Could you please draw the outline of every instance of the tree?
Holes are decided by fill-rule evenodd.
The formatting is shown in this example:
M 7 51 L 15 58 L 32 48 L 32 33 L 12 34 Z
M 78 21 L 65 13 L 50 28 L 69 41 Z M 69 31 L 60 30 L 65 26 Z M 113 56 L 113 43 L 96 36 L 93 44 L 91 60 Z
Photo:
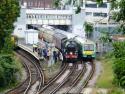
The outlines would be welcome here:
M 85 30 L 87 37 L 88 39 L 93 31 L 93 24 L 89 23 L 90 22 L 85 22 L 84 24 Z
M 54 8 L 59 8 L 61 4 L 61 0 L 53 0 L 53 5 L 56 7 Z
M 5 87 L 11 85 L 11 83 L 16 83 L 16 75 L 14 75 L 20 71 L 20 68 L 15 60 L 14 59 L 16 58 L 13 58 L 13 55 L 0 55 L 0 88 L 3 87 Z
M 125 62 L 124 64 L 125 60 L 125 42 L 117 42 L 113 44 L 114 49 L 113 53 L 114 51 L 114 55 L 116 59 L 116 62 L 114 62 L 114 71 L 116 82 L 117 84 L 123 88 L 125 88 L 125 75 L 124 77 L 125 73 Z M 112 2 L 112 9 L 115 9 L 118 10 L 113 13 L 113 19 L 117 22 L 119 23 L 119 31 L 123 33 L 124 35 L 125 33 L 125 0 L 115 0 L 113 1 Z
M 11 44 L 8 45 L 6 40 L 10 40 L 8 41 L 12 40 L 10 39 L 11 37 L 10 36 L 13 31 L 14 27 L 13 23 L 14 23 L 19 15 L 20 10 L 19 1 L 17 0 L 1 0 L 0 3 L 0 52 L 4 49 L 2 48 L 7 49 L 9 48 L 7 47 Z
M 101 31 L 101 35 L 100 40 L 105 43 L 111 42 L 111 40 L 110 33 L 107 31 Z
M 116 9 L 117 10 L 113 12 L 113 17 L 112 17 L 115 21 L 119 23 L 119 31 L 123 33 L 124 35 L 125 33 L 125 0 L 115 0 L 113 1 L 112 2 L 112 9 Z
M 77 6 L 77 8 L 75 12 L 77 14 L 81 12 L 81 7 L 79 6 Z

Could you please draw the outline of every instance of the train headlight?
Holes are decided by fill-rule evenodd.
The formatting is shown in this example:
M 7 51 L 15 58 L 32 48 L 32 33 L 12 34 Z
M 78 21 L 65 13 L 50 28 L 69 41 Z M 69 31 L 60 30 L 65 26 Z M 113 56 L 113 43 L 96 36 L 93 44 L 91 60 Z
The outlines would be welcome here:
M 70 56 L 71 55 L 74 53 L 70 52 Z

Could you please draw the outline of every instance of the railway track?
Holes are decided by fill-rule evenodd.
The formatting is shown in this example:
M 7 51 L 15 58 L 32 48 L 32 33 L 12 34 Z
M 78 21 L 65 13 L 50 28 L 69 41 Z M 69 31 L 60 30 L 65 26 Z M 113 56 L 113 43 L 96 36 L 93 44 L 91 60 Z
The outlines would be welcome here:
M 19 50 L 18 53 L 18 54 L 23 60 L 24 63 L 23 64 L 27 72 L 27 77 L 25 81 L 23 82 L 17 87 L 10 91 L 6 93 L 9 94 L 56 94 L 54 93 L 60 94 L 65 93 L 63 94 L 74 93 L 80 93 L 87 85 L 89 81 L 92 77 L 94 73 L 95 67 L 93 62 L 92 62 L 89 64 L 78 64 L 64 63 L 64 64 L 59 73 L 54 77 L 47 82 L 45 86 L 43 86 L 44 84 L 44 75 L 42 71 L 41 72 L 42 68 L 38 66 L 40 66 L 34 59 L 24 52 Z M 84 74 L 88 75 L 84 77 L 84 80 L 81 86 L 77 86 Z M 85 66 L 91 66 L 91 67 L 88 72 L 88 74 L 86 73 L 88 68 Z M 78 67 L 81 66 L 80 68 Z
M 66 69 L 68 66 L 68 64 L 64 63 L 59 72 L 53 77 L 46 82 L 44 87 L 42 88 L 40 92 L 44 91 L 46 88 L 59 78 L 60 74 L 61 76 L 62 74 Z
M 94 74 L 95 70 L 95 65 L 93 61 L 90 61 L 91 69 L 90 73 L 87 77 L 87 79 L 86 79 L 84 84 L 83 85 L 80 89 L 78 93 L 80 93 L 88 84 L 88 83 L 92 78 Z
M 91 79 L 93 76 L 95 70 L 95 66 L 92 60 L 89 64 L 87 63 L 85 63 L 86 69 L 86 70 L 83 77 L 79 83 L 76 85 L 78 86 L 76 86 L 71 89 L 69 89 L 71 90 L 65 93 L 79 93 L 77 94 L 81 93 L 82 90 L 86 87 L 87 87 L 88 83 Z
M 51 94 L 49 93 L 54 92 L 52 91 L 62 86 L 60 85 L 62 84 L 65 82 L 62 83 L 61 80 L 62 79 L 66 80 L 67 78 L 68 76 L 69 78 L 69 74 L 70 76 L 73 71 L 74 67 L 75 66 L 67 63 L 65 63 L 65 68 L 62 68 L 62 71 L 55 77 L 57 78 L 55 78 L 48 83 L 39 93 L 40 94 Z
M 61 93 L 65 94 L 69 93 L 72 88 L 75 87 L 85 73 L 86 72 L 86 68 L 84 64 L 79 64 L 79 61 L 78 63 L 75 70 L 72 75 L 72 76 L 69 77 L 69 81 L 66 83 L 65 84 L 57 93 L 58 94 L 63 94 Z
M 22 50 L 18 50 L 16 54 L 21 58 L 23 62 L 23 66 L 24 66 L 27 72 L 27 77 L 25 81 L 20 84 L 20 85 L 6 93 L 7 94 L 37 94 L 43 86 L 44 84 L 44 72 L 43 74 L 42 69 L 39 64 L 35 59 L 36 58 L 34 58 L 29 54 Z

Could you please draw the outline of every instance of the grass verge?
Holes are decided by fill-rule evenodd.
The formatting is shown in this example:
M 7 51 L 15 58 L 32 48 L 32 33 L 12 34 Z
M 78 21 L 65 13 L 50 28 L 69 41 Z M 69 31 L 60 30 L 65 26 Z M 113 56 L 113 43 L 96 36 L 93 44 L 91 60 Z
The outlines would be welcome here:
M 113 72 L 113 62 L 114 58 L 112 54 L 110 53 L 106 54 L 106 55 L 99 58 L 100 61 L 103 68 L 103 70 L 100 76 L 97 81 L 96 85 L 96 89 L 101 88 L 108 89 L 108 94 L 125 94 L 125 92 L 122 91 L 122 89 L 114 85 L 113 82 L 114 77 Z
M 112 85 L 113 79 L 113 72 L 112 65 L 113 67 L 112 57 L 111 59 L 103 57 L 101 57 L 100 61 L 103 68 L 103 70 L 98 80 L 96 85 L 98 89 L 99 88 L 109 88 L 113 87 L 113 83 Z

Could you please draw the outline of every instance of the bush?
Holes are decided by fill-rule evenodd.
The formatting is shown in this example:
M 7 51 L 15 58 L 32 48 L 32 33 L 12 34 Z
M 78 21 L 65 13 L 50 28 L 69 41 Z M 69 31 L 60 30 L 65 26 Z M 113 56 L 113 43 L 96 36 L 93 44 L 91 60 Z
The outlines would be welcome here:
M 113 48 L 114 46 L 113 52 L 115 57 L 118 58 L 125 58 L 125 42 L 116 42 L 114 43 L 113 44 Z
M 13 56 L 12 58 L 12 55 L 0 55 L 0 88 L 3 87 L 8 86 L 12 84 L 16 83 L 17 79 L 16 81 L 16 75 L 14 75 L 18 72 L 19 72 L 20 69 L 19 66 L 18 67 L 15 61 Z
M 125 42 L 115 42 L 113 45 L 114 49 L 113 52 L 115 57 L 113 69 L 114 71 L 115 79 L 114 80 L 117 85 L 123 87 L 121 88 L 125 88 Z

